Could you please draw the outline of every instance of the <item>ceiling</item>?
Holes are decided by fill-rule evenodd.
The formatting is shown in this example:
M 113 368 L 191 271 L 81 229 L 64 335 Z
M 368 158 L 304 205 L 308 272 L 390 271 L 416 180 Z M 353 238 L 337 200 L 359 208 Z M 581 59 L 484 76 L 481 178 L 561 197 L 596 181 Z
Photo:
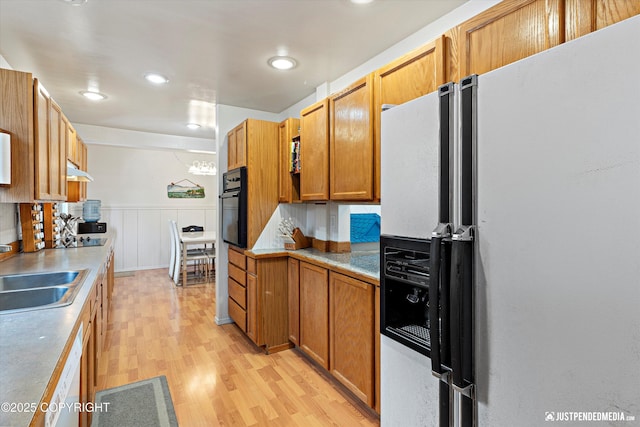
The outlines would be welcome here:
M 367 5 L 356 5 L 347 0 L 90 0 L 77 7 L 66 0 L 0 0 L 0 53 L 14 69 L 33 73 L 58 103 L 71 122 L 165 134 L 214 139 L 215 135 L 215 103 L 279 113 L 315 92 L 317 86 L 336 79 L 460 5 L 468 0 L 377 0 Z M 297 59 L 299 66 L 287 72 L 268 68 L 267 59 L 278 54 L 286 54 Z M 150 84 L 142 77 L 149 72 L 158 72 L 168 77 L 170 83 L 160 86 Z M 109 97 L 101 102 L 89 101 L 78 93 L 89 88 L 97 89 Z M 188 122 L 197 122 L 203 125 L 199 130 L 186 129 Z

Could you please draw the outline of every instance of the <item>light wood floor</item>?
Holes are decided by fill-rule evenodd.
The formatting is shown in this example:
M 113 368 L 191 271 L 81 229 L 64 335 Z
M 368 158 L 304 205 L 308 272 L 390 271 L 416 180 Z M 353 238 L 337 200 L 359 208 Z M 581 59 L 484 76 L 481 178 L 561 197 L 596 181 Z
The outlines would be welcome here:
M 215 305 L 215 289 L 213 284 L 190 285 L 185 288 L 175 288 L 165 269 L 140 271 L 131 276 L 116 278 L 105 345 L 105 351 L 99 364 L 98 389 L 104 389 L 160 375 L 166 375 L 180 427 L 222 426 L 378 426 L 380 421 L 375 414 L 350 397 L 294 349 L 266 355 L 250 342 L 234 324 L 219 326 L 214 323 Z

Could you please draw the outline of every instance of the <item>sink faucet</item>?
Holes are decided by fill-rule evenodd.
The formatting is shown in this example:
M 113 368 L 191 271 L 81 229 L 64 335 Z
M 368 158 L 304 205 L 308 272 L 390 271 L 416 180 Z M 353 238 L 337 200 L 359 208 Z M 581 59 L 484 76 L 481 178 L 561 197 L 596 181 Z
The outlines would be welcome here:
M 6 245 L 2 244 L 1 246 L 0 244 L 0 253 L 10 252 L 12 250 L 12 246 L 10 245 Z

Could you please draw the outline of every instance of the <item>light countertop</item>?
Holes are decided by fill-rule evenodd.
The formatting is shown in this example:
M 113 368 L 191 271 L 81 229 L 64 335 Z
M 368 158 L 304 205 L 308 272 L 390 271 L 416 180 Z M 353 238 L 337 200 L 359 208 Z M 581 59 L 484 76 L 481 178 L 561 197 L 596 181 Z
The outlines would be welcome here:
M 0 314 L 0 397 L 0 403 L 25 403 L 37 405 L 43 397 L 46 389 L 67 342 L 71 337 L 74 328 L 90 290 L 113 245 L 113 238 L 109 238 L 104 246 L 57 249 L 47 249 L 33 253 L 22 253 L 0 262 L 0 275 L 77 270 L 88 269 L 87 274 L 72 304 L 66 306 L 4 314 Z M 0 411 L 0 426 L 28 426 L 34 414 L 30 412 L 10 412 Z
M 266 249 L 247 251 L 257 257 L 264 256 L 271 256 L 279 254 L 291 256 L 300 259 L 306 259 L 310 261 L 317 261 L 332 267 L 337 267 L 342 270 L 354 272 L 372 279 L 379 281 L 380 273 L 380 258 L 379 251 L 375 250 L 367 251 L 359 251 L 340 253 L 323 252 L 316 249 L 309 248 L 292 251 L 281 249 Z

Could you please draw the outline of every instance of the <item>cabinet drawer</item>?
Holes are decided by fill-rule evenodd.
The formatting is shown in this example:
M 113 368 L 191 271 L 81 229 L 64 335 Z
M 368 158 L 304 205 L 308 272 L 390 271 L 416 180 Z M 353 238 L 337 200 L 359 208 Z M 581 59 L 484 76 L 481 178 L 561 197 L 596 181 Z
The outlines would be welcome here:
M 243 332 L 246 332 L 246 311 L 236 303 L 233 299 L 229 298 L 228 301 L 228 305 L 229 315 Z
M 228 254 L 229 263 L 233 264 L 237 266 L 243 270 L 246 268 L 246 257 L 243 253 L 236 251 L 232 249 L 229 249 Z
M 246 288 L 241 285 L 233 279 L 229 279 L 228 284 L 228 288 L 229 296 L 237 303 L 243 308 L 246 309 Z
M 246 275 L 245 271 L 232 264 L 228 264 L 228 273 L 229 277 L 233 279 L 241 285 L 246 287 Z
M 257 264 L 256 259 L 251 258 L 247 258 L 246 261 L 246 269 L 247 273 L 249 273 L 255 275 L 257 274 Z

